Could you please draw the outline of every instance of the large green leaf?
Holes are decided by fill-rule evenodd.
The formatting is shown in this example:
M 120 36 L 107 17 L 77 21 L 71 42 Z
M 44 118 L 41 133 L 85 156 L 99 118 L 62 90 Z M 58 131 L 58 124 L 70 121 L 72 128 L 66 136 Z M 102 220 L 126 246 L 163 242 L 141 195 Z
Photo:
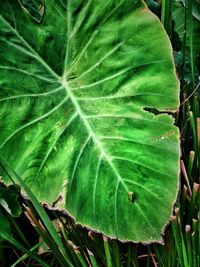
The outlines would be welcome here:
M 178 83 L 173 66 L 170 43 L 159 21 L 146 7 L 141 1 L 124 0 L 120 1 L 80 0 L 46 0 L 44 17 L 41 24 L 37 24 L 21 8 L 17 1 L 1 1 L 0 32 L 0 93 L 1 99 L 0 118 L 0 151 L 6 161 L 28 184 L 39 200 L 52 204 L 58 198 L 57 207 L 64 208 L 77 222 L 110 236 L 123 240 L 144 241 L 144 242 L 161 240 L 161 233 L 170 216 L 177 192 L 179 165 L 179 149 L 178 132 L 171 115 L 165 114 L 153 115 L 154 110 L 174 112 L 178 106 Z M 4 180 L 9 180 L 3 173 Z

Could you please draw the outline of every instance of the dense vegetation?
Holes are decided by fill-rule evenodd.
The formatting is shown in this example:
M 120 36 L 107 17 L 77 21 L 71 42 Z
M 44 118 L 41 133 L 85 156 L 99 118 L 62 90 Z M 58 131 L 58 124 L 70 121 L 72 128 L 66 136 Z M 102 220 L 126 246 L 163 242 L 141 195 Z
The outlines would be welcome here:
M 71 217 L 62 212 L 40 205 L 37 199 L 25 182 L 14 172 L 9 167 L 1 154 L 1 166 L 2 172 L 12 179 L 14 184 L 7 187 L 2 181 L 0 187 L 0 266 L 110 266 L 131 266 L 196 267 L 200 265 L 200 218 L 199 208 L 200 202 L 199 183 L 200 171 L 199 167 L 200 123 L 199 93 L 200 51 L 200 11 L 199 2 L 194 0 L 172 0 L 158 1 L 148 0 L 147 3 L 149 7 L 161 20 L 171 41 L 175 60 L 177 74 L 180 81 L 180 105 L 178 111 L 172 114 L 175 118 L 175 124 L 179 127 L 181 144 L 180 175 L 180 187 L 172 216 L 163 236 L 164 244 L 153 242 L 145 244 L 128 242 L 123 243 L 115 239 L 110 239 L 103 235 L 92 231 L 80 225 L 76 225 Z M 27 1 L 19 1 L 33 19 L 40 23 L 44 11 L 42 1 Z M 177 183 L 173 183 L 169 190 L 177 191 Z M 29 198 L 25 197 L 21 190 L 15 183 L 17 182 Z M 167 81 L 163 73 L 163 82 Z M 169 160 L 163 156 L 163 162 Z M 127 226 L 124 226 L 124 234 L 127 230 Z M 55 202 L 52 207 L 57 207 Z M 149 207 L 153 204 L 149 201 Z M 166 173 L 168 167 L 166 163 Z

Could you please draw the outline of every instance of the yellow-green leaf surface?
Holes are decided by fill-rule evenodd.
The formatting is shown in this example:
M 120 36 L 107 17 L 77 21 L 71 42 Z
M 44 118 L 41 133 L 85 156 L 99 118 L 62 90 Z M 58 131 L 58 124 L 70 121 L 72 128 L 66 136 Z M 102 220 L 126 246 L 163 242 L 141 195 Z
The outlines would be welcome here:
M 40 201 L 51 204 L 59 198 L 57 207 L 65 209 L 79 223 L 109 236 L 125 240 L 149 242 L 161 240 L 161 233 L 170 216 L 177 192 L 178 183 L 179 151 L 178 130 L 171 115 L 165 114 L 154 115 L 151 110 L 165 111 L 178 109 L 178 83 L 173 66 L 170 43 L 158 19 L 148 10 L 143 2 L 131 0 L 113 1 L 87 0 L 46 0 L 44 15 L 40 24 L 35 22 L 17 1 L 0 1 L 0 130 L 0 152 L 5 161 L 21 176 Z M 4 180 L 9 180 L 3 174 Z

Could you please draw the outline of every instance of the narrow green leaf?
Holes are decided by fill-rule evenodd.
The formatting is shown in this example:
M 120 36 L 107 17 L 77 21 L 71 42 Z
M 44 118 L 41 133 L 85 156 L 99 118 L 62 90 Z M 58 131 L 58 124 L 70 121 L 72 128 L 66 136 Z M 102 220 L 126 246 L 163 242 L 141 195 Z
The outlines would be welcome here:
M 189 266 L 193 266 L 193 251 L 192 244 L 191 233 L 191 229 L 190 225 L 186 225 L 185 232 L 186 230 L 186 240 L 187 248 L 188 260 Z
M 106 258 L 106 264 L 107 262 L 106 266 L 108 267 L 112 267 L 113 266 L 112 261 L 112 259 L 110 251 L 110 247 L 108 241 L 109 240 L 105 237 L 103 237 L 104 245 L 105 252 Z

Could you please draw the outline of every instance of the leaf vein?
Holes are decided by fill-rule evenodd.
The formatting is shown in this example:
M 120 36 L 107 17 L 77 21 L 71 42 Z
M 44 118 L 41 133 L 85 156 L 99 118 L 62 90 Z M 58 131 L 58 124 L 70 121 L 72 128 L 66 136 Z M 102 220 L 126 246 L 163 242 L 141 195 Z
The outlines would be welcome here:
M 39 167 L 36 176 L 35 174 L 35 179 L 37 179 L 37 178 L 41 172 L 45 164 L 52 152 L 56 144 L 62 135 L 72 122 L 76 117 L 77 117 L 78 113 L 76 113 L 72 115 L 66 125 L 61 131 L 58 135 L 57 137 L 48 151 Z
M 50 111 L 46 113 L 40 117 L 29 122 L 25 124 L 16 130 L 10 135 L 7 137 L 5 141 L 1 144 L 0 149 L 10 140 L 18 133 L 28 127 L 46 118 L 52 114 L 62 106 L 68 99 L 68 97 L 67 97 L 62 101 Z

